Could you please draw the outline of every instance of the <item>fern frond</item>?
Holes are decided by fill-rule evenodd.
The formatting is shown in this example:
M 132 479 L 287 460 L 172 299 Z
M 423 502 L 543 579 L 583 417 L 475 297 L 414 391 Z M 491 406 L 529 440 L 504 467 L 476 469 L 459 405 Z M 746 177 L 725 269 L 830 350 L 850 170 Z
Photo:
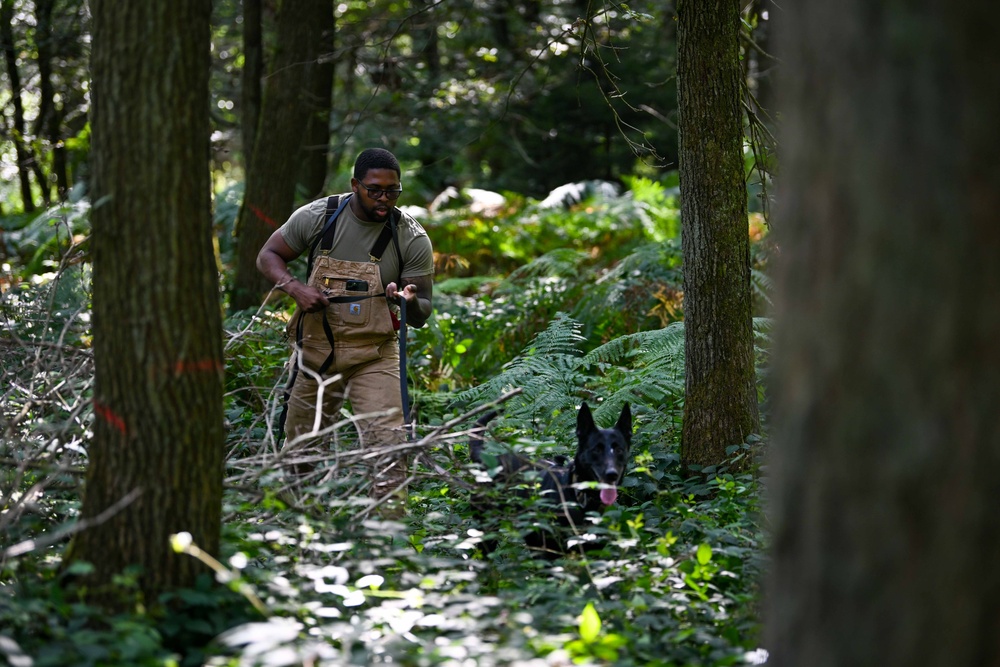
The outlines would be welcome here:
M 520 289 L 524 282 L 540 278 L 576 276 L 579 272 L 579 266 L 589 259 L 589 255 L 585 252 L 568 248 L 559 248 L 540 256 L 512 272 L 496 289 L 496 294 L 503 294 Z
M 456 402 L 464 404 L 481 401 L 485 398 L 494 398 L 510 388 L 521 387 L 524 392 L 510 403 L 536 404 L 549 401 L 554 397 L 563 397 L 551 402 L 553 410 L 566 404 L 575 393 L 574 387 L 579 386 L 582 356 L 579 347 L 585 340 L 580 333 L 580 323 L 561 312 L 545 330 L 536 335 L 520 355 L 506 365 L 501 372 L 480 386 L 459 393 L 456 397 Z
M 751 287 L 754 294 L 765 300 L 769 304 L 773 304 L 770 296 L 773 291 L 773 283 L 770 277 L 765 273 L 757 269 L 751 268 Z
M 616 364 L 625 362 L 629 358 L 633 358 L 643 365 L 655 365 L 658 359 L 680 357 L 683 369 L 684 322 L 677 322 L 661 329 L 639 332 L 616 338 L 596 348 L 585 356 L 584 362 L 588 364 Z

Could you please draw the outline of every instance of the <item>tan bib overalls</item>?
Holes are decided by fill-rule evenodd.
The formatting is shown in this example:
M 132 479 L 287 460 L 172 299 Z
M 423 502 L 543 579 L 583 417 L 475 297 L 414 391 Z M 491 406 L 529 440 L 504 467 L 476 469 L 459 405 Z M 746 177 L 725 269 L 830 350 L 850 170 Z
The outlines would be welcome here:
M 297 311 L 288 326 L 293 339 L 298 325 L 302 328 L 302 363 L 290 393 L 285 429 L 287 446 L 301 447 L 303 442 L 295 443 L 299 436 L 330 426 L 341 419 L 340 411 L 345 400 L 350 400 L 353 415 L 384 412 L 395 409 L 393 415 L 364 417 L 355 423 L 364 449 L 397 445 L 405 440 L 399 380 L 399 347 L 378 265 L 372 262 L 354 262 L 334 259 L 326 252 L 318 250 L 309 282 L 332 300 L 339 297 L 369 297 L 343 303 L 331 302 L 324 312 L 304 313 Z M 401 487 L 406 478 L 404 459 L 394 456 L 378 457 L 372 469 L 371 495 L 379 498 Z M 323 442 L 338 441 L 337 433 L 323 438 Z M 290 364 L 298 363 L 297 354 L 293 353 Z M 316 375 L 322 372 L 323 383 L 319 382 Z M 368 284 L 364 290 L 358 280 Z M 309 471 L 312 466 L 299 466 Z

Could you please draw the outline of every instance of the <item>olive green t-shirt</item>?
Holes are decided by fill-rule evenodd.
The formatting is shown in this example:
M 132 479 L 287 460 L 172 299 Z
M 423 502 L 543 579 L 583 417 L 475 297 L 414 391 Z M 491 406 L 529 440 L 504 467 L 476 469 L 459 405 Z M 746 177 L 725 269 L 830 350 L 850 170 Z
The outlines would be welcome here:
M 430 275 L 434 269 L 432 245 L 423 227 L 413 218 L 406 213 L 402 213 L 398 226 L 397 234 L 404 263 L 403 275 L 399 275 L 398 257 L 392 241 L 388 244 L 379 263 L 381 279 L 384 286 L 391 282 L 400 283 L 404 279 Z M 384 223 L 362 221 L 353 212 L 348 204 L 343 209 L 337 219 L 331 256 L 339 260 L 362 262 L 370 262 L 369 252 L 379 237 Z M 322 198 L 305 205 L 296 210 L 280 228 L 283 239 L 292 250 L 299 254 L 310 250 L 325 225 L 327 198 Z

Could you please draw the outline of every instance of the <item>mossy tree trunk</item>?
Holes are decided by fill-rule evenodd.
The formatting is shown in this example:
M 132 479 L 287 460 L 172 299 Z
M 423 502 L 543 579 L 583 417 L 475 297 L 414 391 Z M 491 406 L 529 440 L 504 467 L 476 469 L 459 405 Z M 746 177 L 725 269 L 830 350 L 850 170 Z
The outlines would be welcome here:
M 322 44 L 323 24 L 314 20 L 317 4 L 331 12 L 330 4 L 319 0 L 283 0 L 277 14 L 276 52 L 269 60 L 268 74 L 264 86 L 260 117 L 246 179 L 244 199 L 237 222 L 237 263 L 230 305 L 234 311 L 257 306 L 273 285 L 260 274 L 256 267 L 257 254 L 271 233 L 287 219 L 295 207 L 297 179 L 300 173 L 301 148 L 310 110 L 307 94 L 311 68 L 318 60 Z
M 1000 80 L 1000 56 L 992 36 L 996 6 L 984 1 L 896 3 L 883 0 L 851 0 L 839 3 L 794 3 L 783 5 L 779 54 L 788 69 L 778 93 L 783 114 L 781 188 L 776 229 L 781 250 L 777 304 L 774 457 L 772 470 L 774 545 L 766 644 L 774 667 L 864 665 L 895 666 L 997 665 L 1000 642 L 1000 534 L 996 510 L 1000 491 L 1000 344 L 1000 161 L 1000 97 L 991 83 Z
M 747 206 L 744 176 L 739 47 L 740 7 L 737 0 L 680 0 L 677 11 L 679 128 L 682 246 L 684 269 L 685 372 L 686 380 L 681 455 L 683 465 L 714 465 L 727 461 L 726 447 L 740 444 L 759 427 L 754 367 Z
M 191 557 L 171 552 L 169 534 L 187 530 L 204 550 L 216 554 L 219 546 L 223 466 L 223 382 L 220 302 L 212 244 L 209 160 L 209 0 L 92 0 L 93 26 L 92 184 L 93 344 L 95 362 L 94 421 L 81 517 L 93 525 L 76 536 L 69 557 L 93 563 L 92 582 L 102 596 L 110 594 L 113 576 L 132 564 L 142 566 L 141 585 L 150 603 L 161 590 L 192 584 L 201 565 Z

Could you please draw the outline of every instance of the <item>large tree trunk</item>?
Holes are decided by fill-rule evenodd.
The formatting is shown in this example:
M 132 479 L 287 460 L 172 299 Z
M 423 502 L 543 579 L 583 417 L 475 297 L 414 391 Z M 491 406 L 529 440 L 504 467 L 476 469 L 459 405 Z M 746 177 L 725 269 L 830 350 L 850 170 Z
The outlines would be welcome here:
M 773 490 L 774 560 L 770 585 L 767 643 L 774 667 L 997 665 L 1000 646 L 1000 536 L 997 513 L 1000 471 L 1000 306 L 1000 162 L 1000 99 L 993 84 L 1000 79 L 1000 57 L 992 37 L 996 6 L 984 1 L 898 3 L 885 0 L 851 0 L 839 3 L 785 3 L 780 54 L 789 70 L 778 93 L 783 119 L 782 191 L 776 228 L 781 249 L 777 321 Z
M 136 491 L 140 494 L 132 504 L 76 536 L 70 557 L 93 563 L 96 586 L 111 586 L 112 576 L 133 563 L 143 566 L 141 585 L 148 597 L 168 588 L 192 584 L 200 565 L 191 557 L 171 553 L 169 534 L 187 530 L 202 548 L 214 553 L 219 548 L 223 454 L 221 317 L 211 235 L 209 156 L 209 35 L 210 3 L 206 0 L 145 0 L 141 2 L 91 0 L 93 19 L 92 191 L 93 319 L 95 370 L 93 441 L 90 446 L 82 520 L 91 521 Z
M 739 7 L 738 0 L 682 0 L 678 5 L 678 77 L 682 246 L 684 265 L 684 299 L 686 382 L 681 454 L 684 465 L 718 465 L 727 459 L 726 446 L 742 444 L 759 427 L 754 368 L 747 208 L 742 151 L 743 136 L 740 100 Z
M 283 0 L 278 13 L 277 47 L 264 88 L 261 115 L 254 150 L 247 175 L 245 196 L 237 222 L 237 266 L 230 306 L 233 311 L 256 306 L 272 286 L 256 269 L 256 256 L 266 240 L 294 209 L 301 144 L 310 109 L 303 95 L 308 79 L 309 65 L 318 59 L 321 45 L 322 25 L 313 20 L 316 3 L 330 10 L 330 5 L 320 0 Z
M 311 21 L 318 23 L 321 29 L 320 43 L 317 49 L 317 59 L 310 64 L 308 75 L 308 89 L 305 101 L 309 112 L 302 145 L 300 178 L 301 190 L 307 200 L 316 199 L 323 195 L 328 171 L 330 148 L 330 127 L 335 70 L 334 49 L 335 27 L 333 9 L 329 4 L 316 3 L 311 5 L 314 11 Z
M 35 123 L 34 132 L 37 137 L 44 137 L 52 153 L 52 161 L 51 170 L 56 182 L 58 200 L 64 200 L 69 188 L 65 148 L 61 137 L 62 125 L 62 109 L 60 104 L 56 102 L 52 65 L 56 50 L 56 38 L 52 28 L 53 11 L 55 6 L 55 0 L 35 0 L 36 28 L 36 43 L 38 55 L 39 81 L 39 108 Z M 43 190 L 48 191 L 48 183 L 44 183 Z
M 22 91 L 16 46 L 14 40 L 13 24 L 14 14 L 14 0 L 1 0 L 0 5 L 0 44 L 7 70 L 11 91 L 11 98 L 13 113 L 12 139 L 18 164 L 18 172 L 23 211 L 27 213 L 33 212 L 36 208 L 33 198 L 30 179 L 30 173 L 34 159 L 25 141 L 25 131 L 26 125 L 22 97 Z M 44 181 L 40 187 L 46 187 Z
M 262 24 L 262 0 L 243 0 L 243 41 L 244 63 L 241 75 L 241 128 L 243 149 L 244 169 L 248 172 L 252 160 L 260 114 L 264 66 Z

